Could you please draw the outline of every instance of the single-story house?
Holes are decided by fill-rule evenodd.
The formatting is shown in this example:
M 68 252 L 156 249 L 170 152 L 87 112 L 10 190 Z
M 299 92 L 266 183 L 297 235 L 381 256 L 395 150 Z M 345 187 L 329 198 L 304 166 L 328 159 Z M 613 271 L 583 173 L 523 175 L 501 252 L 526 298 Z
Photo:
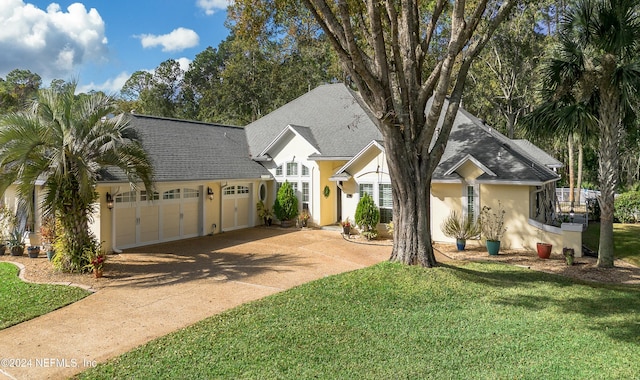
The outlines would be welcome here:
M 329 84 L 318 87 L 243 128 L 200 122 L 136 115 L 130 115 L 130 123 L 140 134 L 154 165 L 156 190 L 150 195 L 142 188 L 131 188 L 122 174 L 108 168 L 96 189 L 100 196 L 92 230 L 108 251 L 251 227 L 263 223 L 257 216 L 256 204 L 260 199 L 270 208 L 273 204 L 278 186 L 285 181 L 291 182 L 298 195 L 300 209 L 308 210 L 313 224 L 323 226 L 353 217 L 360 196 L 365 192 L 371 194 L 381 210 L 381 223 L 388 223 L 392 217 L 391 186 L 381 134 L 375 124 L 374 119 L 358 94 L 343 84 Z M 525 140 L 510 140 L 461 108 L 455 120 L 447 148 L 433 178 L 431 193 L 433 237 L 434 241 L 452 241 L 441 233 L 439 226 L 452 209 L 478 216 L 482 206 L 497 206 L 499 201 L 506 210 L 507 232 L 502 244 L 510 248 L 532 248 L 540 238 L 554 244 L 554 252 L 563 246 L 562 231 L 543 224 L 558 176 L 554 169 L 562 164 Z M 16 204 L 10 190 L 3 195 L 5 204 Z M 39 225 L 36 211 L 35 232 Z

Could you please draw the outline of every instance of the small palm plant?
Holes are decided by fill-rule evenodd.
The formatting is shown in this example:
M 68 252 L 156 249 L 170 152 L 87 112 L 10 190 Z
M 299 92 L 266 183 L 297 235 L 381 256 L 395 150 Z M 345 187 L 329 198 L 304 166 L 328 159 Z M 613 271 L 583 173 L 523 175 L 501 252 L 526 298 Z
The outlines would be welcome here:
M 481 234 L 481 227 L 479 223 L 476 222 L 472 216 L 459 214 L 455 211 L 452 211 L 442 224 L 441 229 L 445 236 L 456 239 L 457 248 L 461 251 L 465 249 L 466 244 L 466 240 L 476 238 Z

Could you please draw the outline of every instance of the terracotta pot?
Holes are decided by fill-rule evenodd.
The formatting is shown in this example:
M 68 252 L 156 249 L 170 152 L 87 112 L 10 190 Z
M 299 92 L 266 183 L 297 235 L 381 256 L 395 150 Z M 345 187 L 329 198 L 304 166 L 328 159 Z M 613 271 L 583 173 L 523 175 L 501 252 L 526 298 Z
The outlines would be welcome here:
M 93 271 L 95 278 L 101 278 L 103 275 L 103 270 L 101 269 L 94 269 Z
M 537 253 L 539 258 L 544 259 L 548 259 L 550 256 L 552 248 L 552 245 L 547 243 L 537 243 Z
M 24 247 L 22 246 L 11 247 L 11 255 L 14 256 L 22 256 L 24 253 Z

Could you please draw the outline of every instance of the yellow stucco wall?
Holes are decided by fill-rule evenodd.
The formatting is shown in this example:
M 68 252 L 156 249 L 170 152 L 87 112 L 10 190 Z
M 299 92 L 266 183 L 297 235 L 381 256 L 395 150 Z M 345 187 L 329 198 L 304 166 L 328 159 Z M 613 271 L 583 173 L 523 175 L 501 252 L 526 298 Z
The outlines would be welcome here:
M 544 242 L 552 244 L 554 253 L 561 253 L 563 244 L 563 237 L 560 229 L 542 225 L 529 220 L 530 192 L 535 189 L 528 186 L 480 184 L 479 189 L 479 214 L 483 206 L 487 206 L 497 210 L 499 201 L 505 211 L 504 221 L 507 230 L 502 238 L 501 249 L 524 249 L 535 250 L 537 242 Z M 432 209 L 432 237 L 434 241 L 452 243 L 454 239 L 446 237 L 441 230 L 441 226 L 444 220 L 449 214 L 452 209 L 461 213 L 463 208 L 462 201 L 463 189 L 462 184 L 448 184 L 434 183 L 432 187 L 431 205 Z M 474 242 L 467 242 L 473 244 L 483 244 Z
M 462 184 L 450 184 L 434 183 L 431 187 L 431 196 L 430 200 L 431 206 L 431 222 L 432 240 L 439 242 L 454 242 L 455 240 L 449 238 L 444 235 L 441 230 L 441 226 L 444 220 L 449 214 L 453 210 L 460 212 L 462 211 Z
M 341 167 L 347 162 L 345 161 L 318 161 L 317 163 L 319 170 L 319 177 L 318 186 L 312 190 L 313 192 L 318 194 L 320 215 L 315 219 L 320 226 L 335 224 L 338 220 L 337 209 L 337 196 L 338 190 L 337 183 L 328 179 Z M 324 189 L 326 185 L 330 189 L 330 193 L 328 197 L 324 197 Z
M 545 231 L 536 227 L 529 222 L 529 207 L 530 193 L 533 189 L 528 186 L 504 185 L 485 185 L 480 185 L 480 196 L 481 206 L 487 206 L 497 209 L 500 200 L 505 211 L 505 225 L 507 229 L 502 240 L 501 248 L 510 249 L 528 249 L 535 250 L 536 244 L 539 241 L 553 244 L 553 253 L 561 252 L 562 248 L 562 235 L 549 231 Z

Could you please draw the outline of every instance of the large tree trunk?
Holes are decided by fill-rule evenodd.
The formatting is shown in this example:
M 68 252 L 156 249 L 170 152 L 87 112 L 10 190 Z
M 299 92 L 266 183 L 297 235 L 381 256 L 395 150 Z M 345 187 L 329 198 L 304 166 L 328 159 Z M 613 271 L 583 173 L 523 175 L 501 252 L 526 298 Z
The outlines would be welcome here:
M 387 162 L 392 180 L 393 202 L 394 238 L 394 243 L 390 260 L 410 265 L 419 265 L 431 268 L 437 264 L 431 242 L 430 197 L 430 189 L 432 169 L 430 163 L 431 159 L 427 158 L 421 160 L 415 146 L 410 154 L 401 145 L 405 147 L 412 145 L 406 143 L 399 128 L 390 128 L 385 138 L 385 149 L 387 153 Z
M 602 85 L 600 103 L 600 127 L 599 156 L 599 166 L 598 170 L 601 194 L 599 199 L 601 211 L 601 218 L 599 248 L 597 267 L 614 267 L 614 245 L 613 230 L 614 208 L 614 197 L 617 184 L 618 154 L 618 144 L 620 140 L 621 122 L 620 114 L 621 110 L 619 93 L 608 83 Z

